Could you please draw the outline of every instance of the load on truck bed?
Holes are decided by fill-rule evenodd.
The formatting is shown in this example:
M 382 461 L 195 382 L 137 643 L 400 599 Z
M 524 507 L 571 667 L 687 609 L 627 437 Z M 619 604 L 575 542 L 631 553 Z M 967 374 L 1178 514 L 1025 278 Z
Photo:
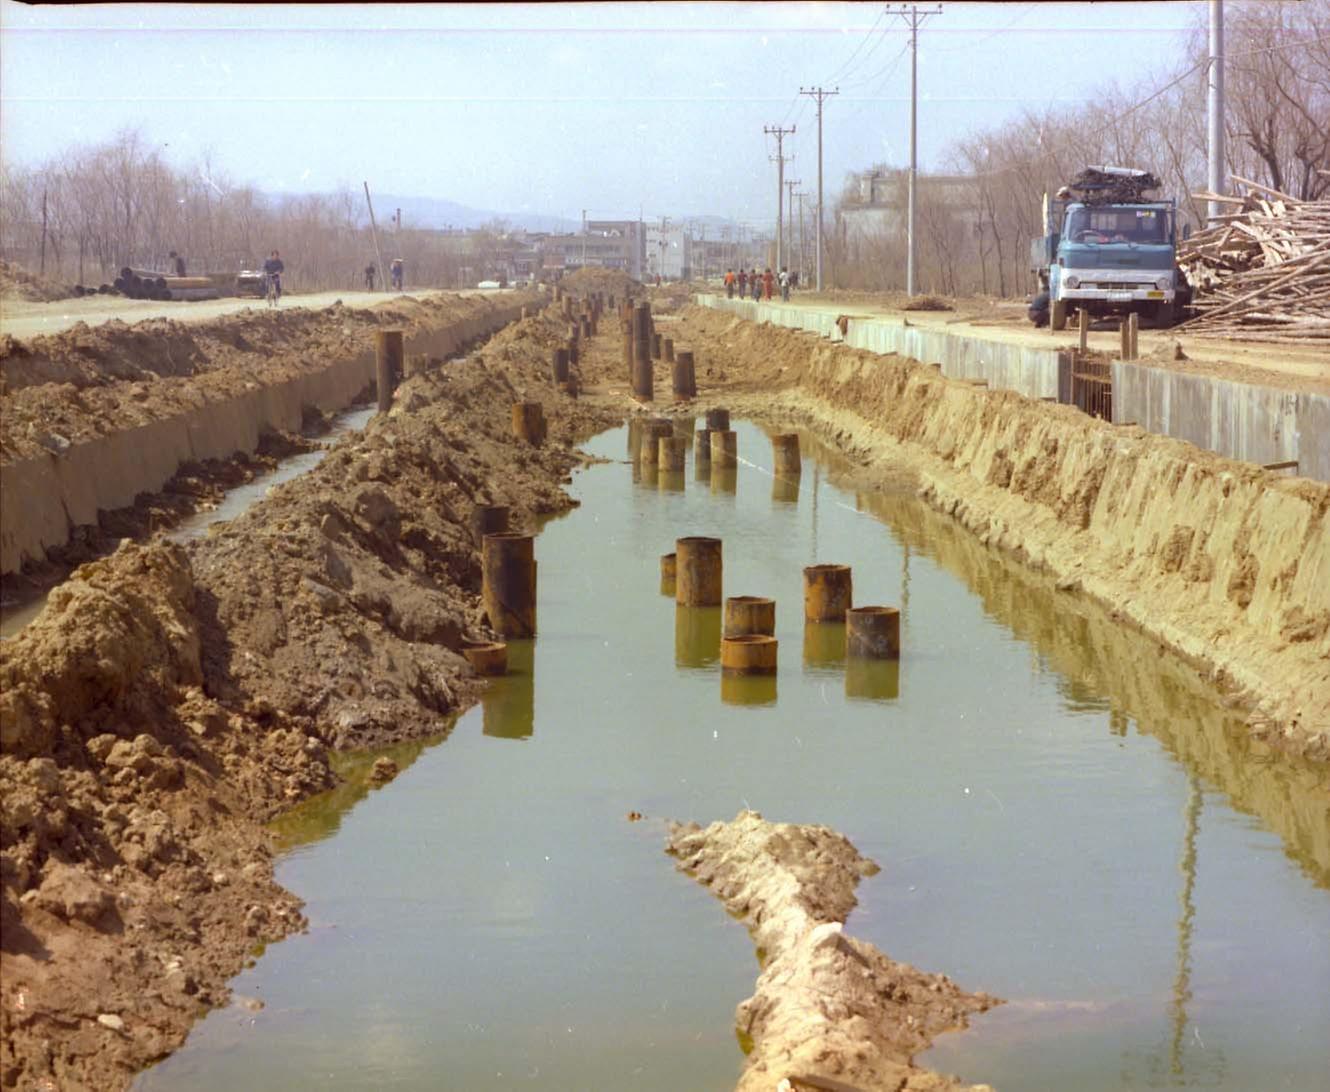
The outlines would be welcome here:
M 1031 244 L 1031 269 L 1039 279 L 1039 291 L 1030 305 L 1030 317 L 1037 324 L 1063 330 L 1071 313 L 1084 308 L 1092 317 L 1136 312 L 1155 326 L 1172 326 L 1190 301 L 1190 291 L 1177 264 L 1178 226 L 1176 200 L 1150 197 L 1161 185 L 1151 173 L 1130 168 L 1094 166 L 1086 169 L 1053 196 L 1043 195 L 1043 235 Z

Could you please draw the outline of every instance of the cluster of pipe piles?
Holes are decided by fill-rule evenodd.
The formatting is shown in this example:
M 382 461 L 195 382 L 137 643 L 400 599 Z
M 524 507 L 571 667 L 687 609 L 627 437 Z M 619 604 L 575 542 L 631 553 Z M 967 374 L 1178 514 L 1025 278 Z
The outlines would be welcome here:
M 133 299 L 170 300 L 192 300 L 215 299 L 219 296 L 216 286 L 209 277 L 181 277 L 159 272 L 136 269 L 126 266 L 120 270 L 120 276 L 114 281 L 114 288 L 123 295 Z

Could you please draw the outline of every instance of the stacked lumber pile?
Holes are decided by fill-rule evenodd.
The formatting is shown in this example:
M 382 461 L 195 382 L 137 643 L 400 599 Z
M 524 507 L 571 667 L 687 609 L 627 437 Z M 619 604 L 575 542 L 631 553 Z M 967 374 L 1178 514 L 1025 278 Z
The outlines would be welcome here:
M 1183 325 L 1196 332 L 1233 337 L 1246 333 L 1294 338 L 1330 338 L 1330 200 L 1302 201 L 1249 180 L 1231 176 L 1248 191 L 1244 197 L 1230 197 L 1203 192 L 1193 195 L 1201 200 L 1223 202 L 1233 209 L 1213 226 L 1202 230 L 1180 245 L 1178 262 L 1192 287 L 1194 317 Z

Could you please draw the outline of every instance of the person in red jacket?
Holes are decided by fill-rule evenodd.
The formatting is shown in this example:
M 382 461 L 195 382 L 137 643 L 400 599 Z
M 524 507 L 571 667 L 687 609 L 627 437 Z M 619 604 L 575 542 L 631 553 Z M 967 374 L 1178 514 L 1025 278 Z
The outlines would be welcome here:
M 766 300 L 771 300 L 773 294 L 774 282 L 775 279 L 773 275 L 772 270 L 768 267 L 765 271 L 762 278 L 763 284 L 763 295 Z

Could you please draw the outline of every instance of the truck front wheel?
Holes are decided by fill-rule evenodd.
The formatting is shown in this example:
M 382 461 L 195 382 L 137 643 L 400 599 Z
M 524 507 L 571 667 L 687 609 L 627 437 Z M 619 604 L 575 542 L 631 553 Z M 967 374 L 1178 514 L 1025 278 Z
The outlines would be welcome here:
M 1050 315 L 1050 327 L 1052 331 L 1064 331 L 1067 323 L 1067 304 L 1065 300 L 1055 300 L 1051 302 Z

